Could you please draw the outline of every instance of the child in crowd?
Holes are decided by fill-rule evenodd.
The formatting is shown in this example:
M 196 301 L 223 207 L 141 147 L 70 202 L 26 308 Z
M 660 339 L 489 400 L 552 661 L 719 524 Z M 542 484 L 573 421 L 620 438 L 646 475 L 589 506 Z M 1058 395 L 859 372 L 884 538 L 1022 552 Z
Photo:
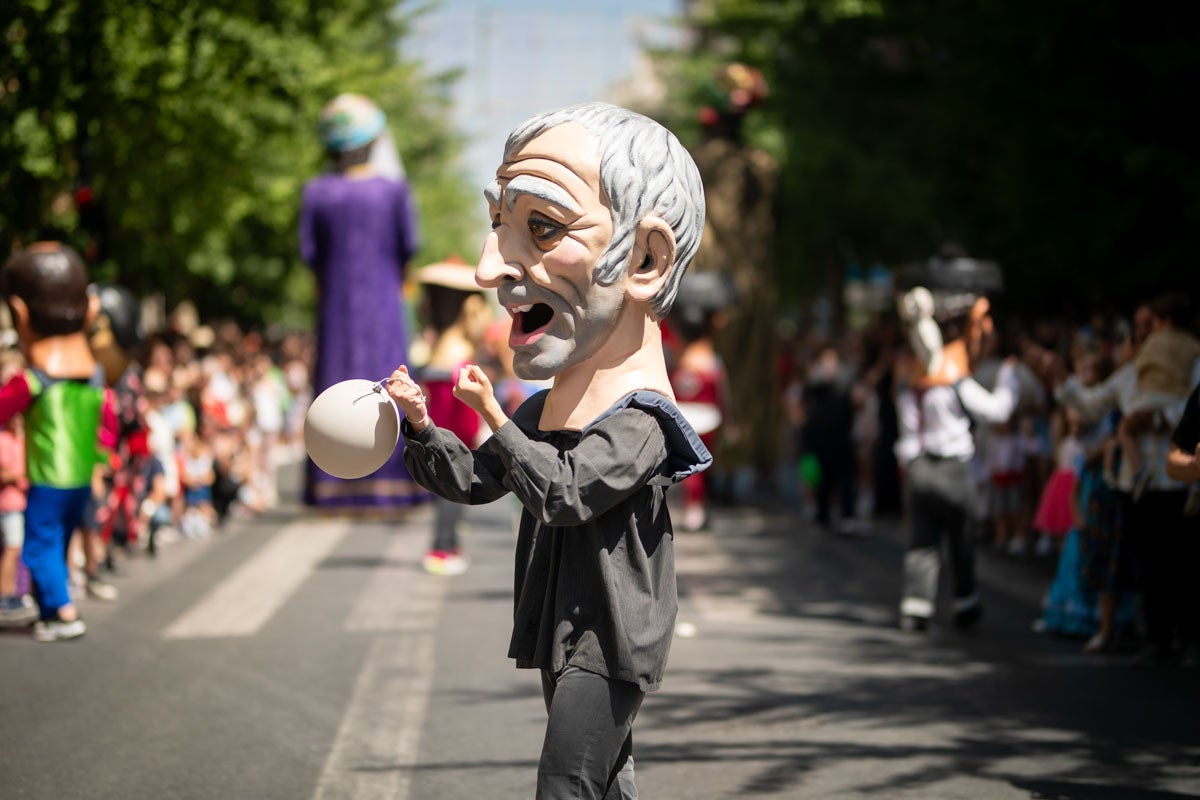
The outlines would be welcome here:
M 285 413 L 285 425 L 283 437 L 286 445 L 285 452 L 289 461 L 304 457 L 303 436 L 303 428 L 304 416 L 313 399 L 308 367 L 300 352 L 284 352 L 283 359 L 283 369 L 286 387 L 290 400 Z M 294 339 L 289 339 L 284 342 L 291 343 Z M 290 345 L 292 349 L 299 345 Z
M 18 581 L 25 526 L 24 515 L 28 482 L 26 477 L 24 439 L 21 415 L 17 414 L 0 427 L 0 529 L 2 552 L 0 556 L 0 625 L 9 626 L 27 625 L 37 619 L 37 610 L 31 598 L 19 591 Z M 0 364 L 0 385 L 7 383 L 21 368 L 23 361 L 18 353 L 7 349 Z
M 1052 553 L 1076 522 L 1072 506 L 1075 484 L 1085 457 L 1085 450 L 1080 438 L 1081 418 L 1079 411 L 1070 407 L 1056 409 L 1057 425 L 1060 435 L 1055 454 L 1055 469 L 1046 483 L 1039 500 L 1032 522 L 1033 530 L 1039 534 L 1035 554 L 1044 556 Z
M 171 525 L 180 517 L 178 504 L 182 495 L 177 451 L 178 443 L 177 433 L 166 411 L 170 402 L 168 373 L 155 365 L 145 370 L 143 379 L 147 402 L 145 421 L 148 432 L 148 449 L 162 471 L 163 501 L 166 511 L 155 509 L 156 513 L 168 515 Z
M 213 501 L 213 486 L 216 479 L 212 446 L 194 431 L 185 431 L 181 437 L 179 473 L 184 493 L 184 513 L 180 524 L 184 535 L 190 538 L 202 538 L 208 535 L 216 519 Z
M 1021 485 L 1025 459 L 1020 437 L 1012 421 L 993 425 L 986 442 L 984 457 L 984 466 L 988 483 L 987 507 L 993 530 L 993 547 L 998 551 L 1018 552 L 1024 543 L 1024 532 L 1020 526 L 1022 505 Z

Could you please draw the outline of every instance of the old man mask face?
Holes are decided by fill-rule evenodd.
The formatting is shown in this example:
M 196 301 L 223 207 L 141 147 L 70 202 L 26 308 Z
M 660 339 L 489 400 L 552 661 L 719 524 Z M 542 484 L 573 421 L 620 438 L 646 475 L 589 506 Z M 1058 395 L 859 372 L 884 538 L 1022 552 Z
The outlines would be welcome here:
M 521 377 L 544 380 L 596 353 L 612 331 L 625 301 L 624 281 L 619 278 L 605 286 L 596 279 L 595 266 L 612 238 L 612 214 L 600 188 L 600 156 L 594 139 L 580 124 L 567 123 L 549 129 L 526 144 L 497 170 L 497 179 L 485 190 L 494 229 L 487 239 L 475 274 L 480 285 L 497 288 L 499 301 L 513 318 L 509 342 L 515 354 L 514 369 Z

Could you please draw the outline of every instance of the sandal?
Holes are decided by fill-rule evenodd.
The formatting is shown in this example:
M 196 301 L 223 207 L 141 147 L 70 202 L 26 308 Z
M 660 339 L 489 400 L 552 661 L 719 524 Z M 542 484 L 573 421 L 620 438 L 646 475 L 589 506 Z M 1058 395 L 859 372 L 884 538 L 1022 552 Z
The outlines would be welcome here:
M 1082 651 L 1087 654 L 1097 654 L 1110 652 L 1113 646 L 1113 640 L 1111 636 L 1101 633 L 1097 633 L 1088 640 Z

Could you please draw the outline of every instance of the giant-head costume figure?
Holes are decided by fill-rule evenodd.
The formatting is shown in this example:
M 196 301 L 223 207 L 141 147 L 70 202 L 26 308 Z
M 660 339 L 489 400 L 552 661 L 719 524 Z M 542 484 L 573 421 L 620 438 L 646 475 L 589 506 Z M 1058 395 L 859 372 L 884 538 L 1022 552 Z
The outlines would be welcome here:
M 588 103 L 533 117 L 510 134 L 495 179 L 485 190 L 493 223 L 474 274 L 477 285 L 497 290 L 498 300 L 513 318 L 509 341 L 518 378 L 554 380 L 551 389 L 532 395 L 508 416 L 479 365 L 464 365 L 455 382 L 453 395 L 478 412 L 493 433 L 474 450 L 427 411 L 426 397 L 403 364 L 392 373 L 386 389 L 405 415 L 405 463 L 416 481 L 445 500 L 485 504 L 512 492 L 522 505 L 516 543 L 513 631 L 508 653 L 521 667 L 541 670 L 550 721 L 539 768 L 538 796 L 605 795 L 620 784 L 622 796 L 634 796 L 631 727 L 643 693 L 659 688 L 673 634 L 677 607 L 672 528 L 666 502 L 666 488 L 708 468 L 713 459 L 674 402 L 659 329 L 701 239 L 705 207 L 699 171 L 672 133 L 645 117 L 610 104 Z
M 689 154 L 668 130 L 642 115 L 604 103 L 586 103 L 530 118 L 509 135 L 495 181 L 485 189 L 494 231 L 487 237 L 475 276 L 481 286 L 497 289 L 499 302 L 514 317 L 510 339 L 517 376 L 528 379 L 554 378 L 561 421 L 582 419 L 607 407 L 612 400 L 635 388 L 654 388 L 669 394 L 658 323 L 671 308 L 679 282 L 700 244 L 704 217 L 703 190 L 699 173 Z
M 0 387 L 0 422 L 19 412 L 25 414 L 26 464 L 30 484 L 27 495 L 24 559 L 32 578 L 33 592 L 41 618 L 32 630 L 35 640 L 52 641 L 81 636 L 85 630 L 69 594 L 63 553 L 65 545 L 81 518 L 84 506 L 91 494 L 91 483 L 100 445 L 111 447 L 115 441 L 115 421 L 110 394 L 103 388 L 103 376 L 91 352 L 86 331 L 98 311 L 99 299 L 88 291 L 88 278 L 83 262 L 73 249 L 56 242 L 37 243 L 9 259 L 0 275 L 0 288 L 11 312 L 20 347 L 30 367 Z

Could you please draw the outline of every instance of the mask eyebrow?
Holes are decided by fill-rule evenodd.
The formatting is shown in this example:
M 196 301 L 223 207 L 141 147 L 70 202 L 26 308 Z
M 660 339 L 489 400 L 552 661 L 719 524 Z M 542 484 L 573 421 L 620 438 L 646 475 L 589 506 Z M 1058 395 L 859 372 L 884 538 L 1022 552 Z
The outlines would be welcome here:
M 582 214 L 582 210 L 566 190 L 551 181 L 531 175 L 518 175 L 509 181 L 503 192 L 508 209 L 512 211 L 520 196 L 527 195 L 550 203 L 559 207 L 569 213 L 578 215 Z
M 483 189 L 483 194 L 487 202 L 491 205 L 499 208 L 501 204 L 501 199 L 502 191 L 498 180 L 494 180 Z

